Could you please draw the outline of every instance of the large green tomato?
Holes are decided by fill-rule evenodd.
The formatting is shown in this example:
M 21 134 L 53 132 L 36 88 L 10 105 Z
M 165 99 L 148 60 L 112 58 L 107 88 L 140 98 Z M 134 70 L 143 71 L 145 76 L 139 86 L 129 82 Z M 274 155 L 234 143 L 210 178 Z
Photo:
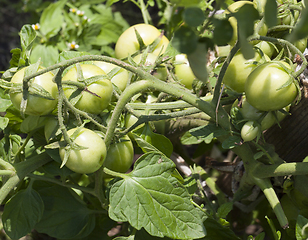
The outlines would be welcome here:
M 298 93 L 296 86 L 293 82 L 290 84 L 282 88 L 281 87 L 289 81 L 292 77 L 284 68 L 277 63 L 273 62 L 268 62 L 260 65 L 252 71 L 247 78 L 245 85 L 245 90 L 247 101 L 253 106 L 258 109 L 262 111 L 271 111 L 278 110 L 287 106 L 294 101 Z
M 111 102 L 111 98 L 113 94 L 113 87 L 111 81 L 107 79 L 101 79 L 87 86 L 87 89 L 81 92 L 81 97 L 74 106 L 83 111 L 93 114 L 98 114 L 108 107 L 109 103 Z M 99 67 L 95 65 L 91 64 L 80 64 L 84 79 L 86 79 L 98 75 L 105 75 L 105 72 Z M 77 68 L 78 67 L 74 66 L 63 76 L 62 81 L 66 81 L 69 80 L 77 82 Z M 69 98 L 73 94 L 77 87 L 73 88 L 65 84 L 63 87 L 66 97 Z
M 123 92 L 126 87 L 129 79 L 129 75 L 128 71 L 122 68 L 111 78 L 111 82 L 115 85 Z M 99 67 L 107 74 L 114 69 L 118 67 L 117 66 L 113 64 L 101 61 L 94 61 L 93 63 Z
M 140 50 L 140 48 L 136 35 L 135 30 L 137 30 L 143 41 L 146 46 L 150 45 L 153 42 L 160 36 L 161 36 L 161 32 L 155 27 L 151 25 L 145 24 L 137 24 L 133 26 L 132 26 L 123 32 L 121 36 L 119 38 L 116 44 L 115 49 L 115 54 L 116 58 L 121 59 L 125 58 Z M 153 52 L 156 55 L 165 52 L 166 49 L 169 43 L 169 41 L 163 34 L 161 40 L 156 47 Z
M 264 61 L 260 52 L 256 50 L 254 58 L 250 59 L 245 59 L 240 50 L 239 50 L 232 59 L 227 69 L 223 79 L 223 83 L 235 91 L 239 93 L 240 93 L 244 92 L 245 88 L 245 83 L 248 76 L 251 72 L 257 66 L 254 62 L 260 62 Z M 264 55 L 266 60 L 271 60 L 265 55 Z
M 50 93 L 54 100 L 51 100 L 36 96 L 29 94 L 26 107 L 25 114 L 32 115 L 45 115 L 51 112 L 56 108 L 57 104 L 57 98 L 58 94 L 57 85 L 53 81 L 54 76 L 51 72 L 47 72 L 34 78 L 30 80 L 31 83 L 36 84 L 40 86 Z M 14 106 L 18 109 L 20 109 L 22 98 L 22 92 L 14 92 L 10 91 L 10 98 Z M 22 68 L 21 70 L 17 71 L 14 75 L 11 80 L 12 83 L 17 83 L 22 84 L 26 68 Z M 41 70 L 45 68 L 41 67 L 38 69 Z
M 121 138 L 118 142 L 111 144 L 107 152 L 107 155 L 105 160 L 103 166 L 113 171 L 123 173 L 127 172 L 132 165 L 134 158 L 134 150 L 133 145 L 130 139 L 126 134 L 125 136 Z
M 192 85 L 195 78 L 196 80 L 196 78 L 189 64 L 189 62 L 186 55 L 184 54 L 179 54 L 175 56 L 175 62 L 174 71 L 176 76 L 181 84 L 183 84 L 186 88 L 191 89 L 192 89 Z
M 65 165 L 67 167 L 71 170 L 77 173 L 85 174 L 92 173 L 98 170 L 103 164 L 105 160 L 107 153 L 106 146 L 104 141 L 98 134 L 93 131 L 86 128 L 83 128 L 78 134 L 74 141 L 74 143 L 78 145 L 87 148 L 80 150 L 70 150 L 68 159 Z M 62 161 L 64 160 L 65 150 L 63 147 L 59 149 L 59 153 Z M 77 128 L 73 128 L 68 131 L 68 135 L 71 136 L 75 132 Z

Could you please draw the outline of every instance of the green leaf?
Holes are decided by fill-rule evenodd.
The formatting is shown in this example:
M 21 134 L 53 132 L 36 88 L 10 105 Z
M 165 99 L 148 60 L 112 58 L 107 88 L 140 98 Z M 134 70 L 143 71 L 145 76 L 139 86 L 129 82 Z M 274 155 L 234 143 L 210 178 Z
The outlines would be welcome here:
M 190 54 L 187 55 L 187 58 L 189 62 L 189 64 L 195 76 L 205 84 L 207 84 L 208 80 L 207 65 L 207 58 L 205 57 L 207 54 L 208 50 L 206 44 L 207 43 L 198 43 L 196 47 L 196 50 Z
M 49 6 L 43 10 L 40 20 L 40 32 L 48 38 L 50 38 L 56 35 L 60 30 L 62 26 L 63 22 L 63 17 L 62 10 L 67 0 L 64 0 L 49 4 Z
M 231 40 L 233 36 L 233 29 L 230 23 L 227 19 L 218 19 L 214 18 L 213 21 L 214 26 L 213 37 L 213 41 L 219 46 L 223 46 L 227 45 L 230 40 L 231 42 Z
M 225 130 L 224 130 L 215 124 L 208 124 L 208 125 L 197 127 L 189 130 L 189 132 L 190 134 L 198 139 L 202 139 L 205 143 L 210 143 L 213 139 L 213 138 L 222 136 L 227 134 L 229 133 Z
M 2 218 L 4 228 L 6 233 L 10 238 L 15 239 L 19 239 L 27 234 L 31 232 L 35 225 L 39 222 L 43 215 L 44 207 L 43 201 L 38 193 L 30 187 L 26 189 L 20 191 L 16 194 L 5 204 L 3 213 Z
M 266 25 L 270 28 L 276 26 L 277 22 L 277 4 L 276 0 L 267 0 L 265 6 L 265 10 L 264 8 L 265 14 L 264 12 L 265 21 Z
M 239 145 L 241 141 L 241 138 L 238 136 L 229 136 L 224 142 L 223 140 L 222 147 L 225 149 L 231 149 Z
M 23 58 L 23 61 L 19 60 L 19 62 L 18 66 L 22 65 L 26 65 L 25 62 L 26 60 L 27 62 L 30 57 L 31 49 L 34 42 L 37 36 L 36 32 L 35 31 L 32 27 L 31 25 L 24 25 L 21 30 L 19 34 L 20 34 L 20 38 L 22 50 L 22 54 L 21 58 Z
M 39 128 L 43 127 L 45 123 L 46 118 L 45 117 L 35 116 L 27 116 L 23 122 L 22 122 L 20 126 L 20 130 L 25 133 L 28 133 Z
M 5 112 L 12 104 L 11 100 L 10 99 L 6 99 L 0 98 L 0 112 Z
M 36 45 L 33 49 L 31 53 L 30 60 L 31 63 L 36 62 L 40 59 L 41 59 L 42 65 L 45 67 L 47 67 L 56 63 L 58 59 L 59 55 L 59 53 L 56 47 L 49 45 L 50 46 L 40 45 Z
M 111 188 L 109 193 L 110 201 L 109 215 L 111 219 L 122 222 L 127 221 L 135 228 L 139 231 L 142 227 L 150 234 L 154 236 L 161 237 L 165 236 L 177 239 L 185 239 L 200 238 L 206 235 L 200 216 L 192 203 L 188 192 L 171 174 L 175 168 L 174 163 L 169 159 L 163 155 L 151 152 L 143 155 L 136 162 L 133 171 L 125 176 L 125 178 L 116 182 Z
M 262 232 L 256 236 L 255 239 L 256 240 L 263 240 L 265 238 L 265 234 L 266 233 Z
M 220 218 L 226 218 L 229 213 L 233 208 L 233 202 L 228 202 L 223 204 L 218 208 L 217 212 L 217 216 Z
M 33 185 L 40 195 L 44 203 L 45 209 L 41 220 L 36 224 L 35 229 L 39 232 L 47 234 L 51 237 L 62 239 L 70 239 L 68 238 L 76 239 L 77 235 L 79 238 L 81 233 L 86 236 L 92 231 L 95 225 L 95 218 L 84 202 L 79 197 L 74 191 L 68 188 L 45 182 L 35 181 Z
M 189 7 L 185 9 L 183 13 L 183 18 L 186 24 L 192 27 L 196 27 L 200 25 L 204 22 L 205 18 L 205 14 L 204 13 L 200 8 L 196 7 Z
M 244 4 L 238 11 L 234 13 L 235 16 L 237 20 L 238 28 L 238 32 L 241 49 L 244 58 L 249 59 L 253 58 L 255 54 L 255 52 L 251 44 L 247 41 L 247 37 L 248 37 L 254 33 L 254 22 L 259 18 L 259 14 L 257 10 L 255 9 L 253 5 L 249 4 Z
M 17 48 L 13 49 L 9 52 L 12 53 L 12 57 L 10 61 L 10 67 L 18 67 L 19 65 L 21 54 L 21 49 Z
M 3 130 L 6 128 L 9 122 L 9 118 L 4 117 L 0 117 L 0 129 Z
M 189 54 L 193 53 L 196 49 L 198 41 L 198 37 L 194 31 L 194 30 L 187 26 L 183 26 L 177 30 L 174 34 L 174 36 L 172 40 L 172 44 L 175 49 L 182 53 Z
M 141 128 L 133 132 L 134 137 L 138 145 L 144 152 L 159 151 L 166 155 L 168 157 L 170 157 L 173 151 L 173 146 L 171 142 L 168 138 L 161 134 L 154 133 L 151 129 L 149 124 L 145 124 L 144 127 Z

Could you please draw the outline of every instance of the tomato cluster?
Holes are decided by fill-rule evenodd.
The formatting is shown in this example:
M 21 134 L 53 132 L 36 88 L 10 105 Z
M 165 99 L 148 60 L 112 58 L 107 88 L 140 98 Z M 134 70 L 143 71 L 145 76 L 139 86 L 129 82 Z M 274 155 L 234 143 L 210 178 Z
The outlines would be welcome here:
M 241 136 L 244 141 L 250 141 L 261 135 L 261 132 L 282 120 L 287 113 L 291 104 L 298 98 L 299 92 L 298 81 L 293 77 L 294 69 L 293 64 L 290 59 L 294 58 L 294 53 L 288 48 L 283 48 L 284 44 L 274 43 L 267 41 L 250 41 L 254 48 L 254 57 L 249 59 L 245 58 L 241 49 L 236 52 L 229 64 L 223 78 L 223 82 L 227 88 L 235 93 L 235 95 L 241 96 L 241 101 L 236 101 L 233 105 L 232 114 L 237 126 L 241 131 Z M 295 24 L 299 15 L 299 11 L 288 8 L 289 4 L 294 4 L 297 2 L 285 1 L 277 1 L 278 7 L 277 26 L 269 30 L 265 23 L 258 20 L 255 23 L 255 28 L 260 36 L 266 36 L 284 39 L 289 32 L 287 25 Z M 230 5 L 225 12 L 228 19 L 233 29 L 234 34 L 229 44 L 233 47 L 238 40 L 237 21 L 234 15 L 245 5 L 252 5 L 262 17 L 264 13 L 265 1 L 259 0 L 251 1 L 239 1 Z M 307 46 L 307 39 L 303 39 L 293 43 L 302 53 Z

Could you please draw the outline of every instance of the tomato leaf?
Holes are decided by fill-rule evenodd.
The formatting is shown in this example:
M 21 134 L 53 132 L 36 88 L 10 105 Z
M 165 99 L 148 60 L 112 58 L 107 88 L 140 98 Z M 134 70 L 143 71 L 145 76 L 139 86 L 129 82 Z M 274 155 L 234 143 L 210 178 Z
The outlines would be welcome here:
M 220 19 L 214 18 L 213 21 L 214 27 L 215 27 L 213 31 L 213 41 L 219 46 L 223 46 L 227 45 L 230 40 L 231 42 L 231 40 L 233 36 L 233 29 L 230 23 L 227 19 Z
M 28 133 L 39 128 L 43 127 L 45 123 L 46 118 L 45 117 L 37 116 L 27 116 L 23 122 L 22 122 L 20 126 L 20 130 L 25 133 Z
M 110 218 L 116 221 L 128 221 L 132 226 L 138 230 L 143 228 L 150 234 L 154 236 L 161 237 L 167 236 L 171 238 L 182 239 L 200 238 L 205 236 L 205 231 L 199 214 L 192 203 L 188 192 L 171 174 L 175 168 L 174 163 L 169 159 L 163 155 L 153 152 L 142 155 L 137 161 L 132 172 L 127 174 L 125 178 L 116 182 L 110 189 L 110 203 L 109 214 Z
M 187 55 L 187 58 L 189 62 L 189 64 L 195 76 L 205 84 L 207 84 L 208 80 L 207 65 L 207 58 L 205 57 L 207 54 L 207 48 L 206 43 L 198 43 L 195 51 L 190 54 Z
M 37 35 L 35 31 L 32 27 L 31 25 L 24 25 L 21 30 L 19 34 L 20 34 L 20 38 L 22 50 L 22 57 L 24 60 L 28 60 L 30 57 L 30 52 L 33 44 L 37 36 Z M 20 65 L 21 64 L 17 65 L 20 66 Z M 25 65 L 24 63 L 23 65 Z
M 56 35 L 60 30 L 62 26 L 63 20 L 62 8 L 63 8 L 67 0 L 63 0 L 54 3 L 48 4 L 50 5 L 46 8 L 45 8 L 40 18 L 40 30 L 44 36 L 45 35 L 48 39 Z
M 164 154 L 168 157 L 170 157 L 173 151 L 173 146 L 171 142 L 168 138 L 163 135 L 159 134 L 153 132 L 150 127 L 149 124 L 145 124 L 145 126 L 133 132 L 132 132 L 135 139 L 135 140 L 140 148 L 145 152 L 158 151 Z
M 206 143 L 208 144 L 209 143 L 213 140 L 213 138 L 221 136 L 228 134 L 228 132 L 219 127 L 214 124 L 207 124 L 209 125 L 197 127 L 189 130 L 189 133 L 194 137 L 200 140 L 202 140 Z
M 174 36 L 172 40 L 172 44 L 175 49 L 182 53 L 189 54 L 193 53 L 196 49 L 197 44 L 198 42 L 198 38 L 196 34 L 193 29 L 187 26 L 183 26 L 177 30 L 174 34 Z
M 40 220 L 42 218 L 44 209 L 44 204 L 38 192 L 34 190 L 30 187 L 26 189 L 20 191 L 13 196 L 5 205 L 2 217 L 3 225 L 6 233 L 10 238 L 15 239 L 19 239 L 29 233 Z
M 275 26 L 276 26 L 277 22 L 277 2 L 274 0 L 267 0 L 265 5 L 264 14 L 265 22 L 269 28 Z
M 74 191 L 68 188 L 45 182 L 39 181 L 35 181 L 33 186 L 40 195 L 45 207 L 43 215 L 40 221 L 36 224 L 35 228 L 38 232 L 45 233 L 52 237 L 60 239 L 75 239 L 82 236 L 85 237 L 92 231 L 95 225 L 95 218 L 91 211 L 86 206 L 86 205 Z
M 42 45 L 36 45 L 31 52 L 30 58 L 30 62 L 36 62 L 40 59 L 41 59 L 42 65 L 46 67 L 56 63 L 58 59 L 59 55 L 58 49 L 56 47 L 49 45 L 48 46 Z
M 231 149 L 239 145 L 241 141 L 241 138 L 238 136 L 232 136 L 228 137 L 224 142 L 223 140 L 222 147 L 225 149 Z
M 186 24 L 192 27 L 196 27 L 200 25 L 204 22 L 205 18 L 205 14 L 204 13 L 200 8 L 196 7 L 189 7 L 185 9 L 183 13 L 183 18 Z

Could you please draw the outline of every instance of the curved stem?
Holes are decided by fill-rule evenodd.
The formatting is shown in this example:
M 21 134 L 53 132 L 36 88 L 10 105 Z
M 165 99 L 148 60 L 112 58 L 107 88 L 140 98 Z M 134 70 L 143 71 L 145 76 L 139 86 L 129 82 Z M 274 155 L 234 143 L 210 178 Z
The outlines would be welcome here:
M 288 221 L 288 220 L 284 212 L 277 196 L 269 179 L 268 178 L 264 179 L 253 178 L 256 185 L 260 187 L 271 206 L 280 224 L 283 229 L 287 228 L 289 224 Z

